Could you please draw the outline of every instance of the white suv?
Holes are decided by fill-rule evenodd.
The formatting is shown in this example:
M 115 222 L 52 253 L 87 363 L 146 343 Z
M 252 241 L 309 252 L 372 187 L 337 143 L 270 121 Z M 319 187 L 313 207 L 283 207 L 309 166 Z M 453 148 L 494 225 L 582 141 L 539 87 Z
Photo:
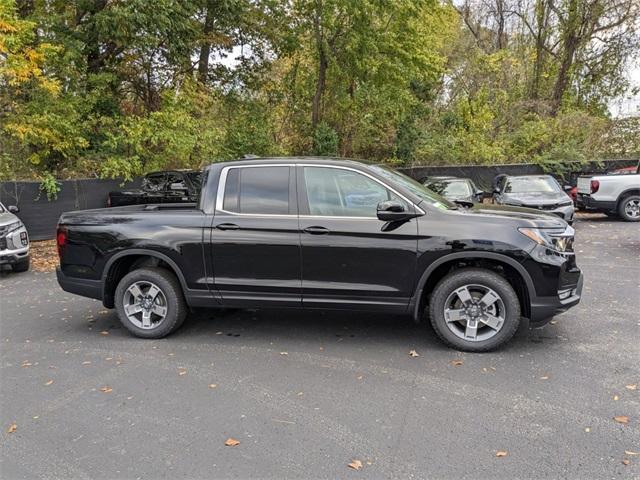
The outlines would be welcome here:
M 587 175 L 578 177 L 577 188 L 577 197 L 576 202 L 578 207 L 602 212 L 610 216 L 618 216 L 627 221 L 640 221 L 640 163 L 635 174 L 615 174 L 591 176 Z
M 29 252 L 29 240 L 27 231 L 25 225 L 13 214 L 19 211 L 17 207 L 13 206 L 6 207 L 0 202 L 0 265 L 10 264 L 15 272 L 23 272 L 28 270 L 30 261 Z

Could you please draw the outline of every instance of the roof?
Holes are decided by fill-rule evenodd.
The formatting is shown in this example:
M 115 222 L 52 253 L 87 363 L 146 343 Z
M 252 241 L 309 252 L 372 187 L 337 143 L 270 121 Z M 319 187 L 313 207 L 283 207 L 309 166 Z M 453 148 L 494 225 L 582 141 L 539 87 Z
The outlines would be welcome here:
M 266 157 L 242 159 L 222 162 L 218 162 L 208 165 L 206 169 L 222 165 L 226 166 L 239 165 L 248 165 L 289 164 L 296 164 L 310 162 L 322 165 L 348 165 L 356 167 L 360 167 L 375 164 L 364 160 L 360 160 L 340 158 L 331 157 L 309 156 L 295 156 L 290 157 Z

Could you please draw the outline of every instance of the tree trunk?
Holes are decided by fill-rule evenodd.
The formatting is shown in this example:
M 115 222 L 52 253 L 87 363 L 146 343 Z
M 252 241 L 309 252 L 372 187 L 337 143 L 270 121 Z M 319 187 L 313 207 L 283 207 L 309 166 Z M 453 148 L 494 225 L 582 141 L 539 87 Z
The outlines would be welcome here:
M 547 17 L 548 13 L 546 0 L 538 0 L 535 7 L 536 23 L 537 30 L 536 34 L 535 51 L 535 59 L 533 75 L 530 90 L 530 97 L 534 100 L 538 100 L 540 93 L 540 84 L 545 61 L 545 46 L 547 35 Z
M 552 99 L 552 115 L 556 115 L 560 108 L 563 97 L 569 85 L 571 69 L 579 42 L 580 14 L 578 6 L 578 0 L 570 0 L 568 11 L 567 19 L 562 32 L 563 42 L 562 57 L 559 72 L 554 87 Z
M 208 77 L 210 53 L 211 53 L 211 43 L 209 37 L 213 30 L 214 18 L 214 11 L 213 0 L 209 0 L 207 3 L 207 8 L 205 16 L 205 21 L 203 27 L 203 43 L 200 52 L 198 64 L 198 78 L 200 82 L 205 83 Z
M 322 97 L 324 93 L 326 81 L 326 73 L 328 62 L 325 45 L 321 22 L 322 18 L 322 0 L 316 0 L 316 10 L 314 18 L 314 30 L 316 45 L 318 52 L 318 75 L 315 92 L 312 104 L 312 128 L 315 129 L 321 120 Z
M 578 43 L 578 39 L 575 35 L 571 35 L 566 39 L 560 67 L 554 88 L 552 100 L 552 114 L 556 115 L 559 111 L 564 94 L 569 86 L 570 76 L 570 71 L 573 64 L 576 49 Z

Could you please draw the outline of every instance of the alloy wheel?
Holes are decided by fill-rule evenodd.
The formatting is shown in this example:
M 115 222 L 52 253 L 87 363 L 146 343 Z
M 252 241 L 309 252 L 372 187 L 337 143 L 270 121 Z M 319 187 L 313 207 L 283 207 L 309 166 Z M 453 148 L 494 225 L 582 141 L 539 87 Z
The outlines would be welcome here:
M 639 218 L 640 216 L 640 200 L 638 199 L 634 199 L 632 200 L 631 200 L 626 203 L 624 208 L 625 212 L 629 217 L 634 218 Z
M 124 311 L 129 321 L 134 325 L 142 329 L 151 329 L 155 328 L 163 322 L 167 315 L 167 301 L 165 296 L 161 289 L 153 283 L 148 281 L 138 281 L 129 286 L 125 292 L 123 300 Z
M 450 331 L 460 338 L 468 341 L 477 342 L 487 340 L 498 334 L 504 324 L 506 311 L 502 298 L 492 289 L 483 285 L 471 284 L 456 288 L 448 297 L 444 305 L 444 316 L 446 324 Z

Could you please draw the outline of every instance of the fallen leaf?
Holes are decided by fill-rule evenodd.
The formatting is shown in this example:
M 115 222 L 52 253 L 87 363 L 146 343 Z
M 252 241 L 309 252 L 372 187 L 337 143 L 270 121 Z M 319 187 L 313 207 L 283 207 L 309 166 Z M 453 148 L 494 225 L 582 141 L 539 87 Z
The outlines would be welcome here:
M 549 376 L 543 376 L 539 378 L 542 380 L 548 380 L 549 378 Z
M 23 367 L 27 367 L 32 366 L 32 363 L 31 363 L 27 361 L 26 361 L 24 362 L 23 362 L 21 366 Z
M 47 386 L 51 385 L 55 382 L 52 380 L 47 381 L 44 385 Z
M 363 466 L 362 462 L 360 460 L 356 459 L 355 459 L 350 463 L 349 462 L 348 467 L 355 470 L 360 470 Z
M 103 335 L 109 335 L 109 332 L 107 331 L 101 331 L 100 334 Z
M 282 351 L 284 352 L 280 352 L 280 355 L 288 355 L 288 352 Z
M 112 392 L 112 388 L 108 386 L 104 386 L 99 389 L 99 390 L 104 393 L 108 393 Z
M 13 433 L 17 430 L 17 426 L 14 422 L 14 424 L 10 425 L 7 431 L 7 433 Z
M 628 384 L 630 385 L 626 385 L 625 388 L 627 388 L 629 390 L 636 390 L 637 388 L 637 384 Z
M 225 441 L 225 446 L 236 446 L 240 444 L 241 443 L 237 440 L 232 438 L 230 438 Z
M 417 350 L 413 350 L 409 351 L 409 356 L 412 357 L 417 357 L 421 356 L 415 351 Z
M 591 431 L 589 427 L 586 427 L 585 430 L 586 433 L 589 433 Z
M 209 384 L 209 388 L 212 389 L 217 387 L 217 385 L 215 384 Z
M 625 450 L 624 454 L 625 453 L 627 455 L 633 456 L 638 455 L 640 455 L 640 453 L 632 451 Z
M 614 419 L 616 422 L 624 424 L 628 424 L 629 422 L 629 418 L 626 416 L 615 416 Z
M 504 457 L 508 455 L 508 452 L 506 451 L 498 451 L 495 456 L 498 457 Z
M 629 465 L 630 463 L 631 462 L 627 459 L 623 459 L 622 462 L 625 466 Z
M 186 375 L 187 371 L 188 370 L 182 369 L 181 368 L 178 372 L 179 375 L 181 376 Z
M 454 360 L 450 362 L 452 363 L 451 364 L 456 367 L 463 365 L 464 362 L 461 360 Z
M 89 361 L 86 361 L 82 362 L 82 365 L 89 365 L 93 362 Z
M 618 401 L 619 400 L 619 396 L 618 395 L 614 395 L 613 398 L 614 401 Z

